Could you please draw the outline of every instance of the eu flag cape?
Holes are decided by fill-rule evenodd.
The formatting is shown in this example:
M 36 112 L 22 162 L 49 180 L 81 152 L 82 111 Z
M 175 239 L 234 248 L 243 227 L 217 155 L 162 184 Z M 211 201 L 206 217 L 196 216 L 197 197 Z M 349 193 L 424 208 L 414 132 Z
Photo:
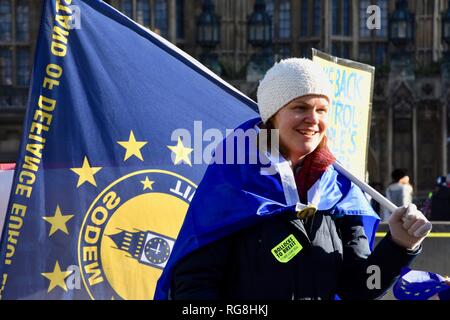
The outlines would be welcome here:
M 203 176 L 207 164 L 202 159 L 213 141 L 202 136 L 211 127 L 222 132 L 256 116 L 254 102 L 232 88 L 187 55 L 163 39 L 145 29 L 102 1 L 96 0 L 44 0 L 21 146 L 1 242 L 0 267 L 0 297 L 4 299 L 152 299 L 157 281 L 166 263 L 197 185 Z
M 282 156 L 276 157 L 263 150 L 246 146 L 245 162 L 239 164 L 235 156 L 238 150 L 232 151 L 234 159 L 231 164 L 214 163 L 209 166 L 188 210 L 186 217 L 168 262 L 158 282 L 155 299 L 170 299 L 170 287 L 173 268 L 180 259 L 197 249 L 241 229 L 249 226 L 275 214 L 294 213 L 298 210 L 299 199 L 292 171 L 288 162 Z M 308 203 L 313 204 L 318 210 L 337 218 L 347 215 L 361 215 L 366 234 L 371 248 L 373 248 L 375 233 L 379 222 L 379 218 L 370 205 L 361 190 L 349 180 L 335 170 L 333 166 L 329 166 L 322 176 L 307 192 Z M 239 135 L 230 135 L 218 147 L 216 151 L 221 154 L 220 158 L 230 150 L 226 146 L 239 146 Z M 236 132 L 243 132 L 256 127 L 260 119 L 253 119 L 238 127 Z M 250 164 L 252 159 L 257 159 L 254 164 Z M 275 169 L 271 172 L 267 167 Z

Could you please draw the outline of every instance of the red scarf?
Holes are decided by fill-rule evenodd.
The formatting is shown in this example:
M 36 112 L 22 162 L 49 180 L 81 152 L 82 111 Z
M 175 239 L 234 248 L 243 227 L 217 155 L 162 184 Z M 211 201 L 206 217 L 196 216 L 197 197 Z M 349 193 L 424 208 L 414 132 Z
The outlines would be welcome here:
M 294 169 L 295 179 L 299 196 L 302 203 L 307 204 L 307 192 L 322 175 L 325 172 L 329 165 L 333 164 L 336 160 L 336 159 L 329 149 L 326 143 L 327 141 L 325 136 L 324 139 L 319 145 L 313 152 L 306 156 L 301 165 L 301 168 L 296 174 Z

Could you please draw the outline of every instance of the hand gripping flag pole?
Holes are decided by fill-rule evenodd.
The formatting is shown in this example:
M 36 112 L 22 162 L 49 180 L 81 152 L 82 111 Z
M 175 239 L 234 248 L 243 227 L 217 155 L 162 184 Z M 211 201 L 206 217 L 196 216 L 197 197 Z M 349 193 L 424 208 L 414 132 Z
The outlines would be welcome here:
M 344 175 L 359 187 L 365 192 L 369 194 L 369 195 L 383 206 L 387 208 L 391 212 L 393 212 L 399 208 L 385 197 L 369 185 L 358 178 L 345 168 L 337 161 L 334 164 L 335 168 L 342 174 Z M 429 222 L 427 222 L 427 228 L 424 229 L 420 237 L 424 237 L 430 232 L 432 228 L 432 224 Z M 409 213 L 408 209 L 402 219 L 405 222 Z

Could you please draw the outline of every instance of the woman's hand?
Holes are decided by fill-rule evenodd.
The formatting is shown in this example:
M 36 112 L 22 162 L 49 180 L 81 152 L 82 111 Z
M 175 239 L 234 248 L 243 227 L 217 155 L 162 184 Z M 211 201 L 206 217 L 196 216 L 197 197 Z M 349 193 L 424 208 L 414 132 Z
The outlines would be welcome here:
M 414 204 L 410 204 L 410 205 L 399 208 L 393 212 L 388 221 L 392 239 L 395 243 L 407 249 L 413 250 L 419 246 L 432 229 L 432 225 L 422 213 L 417 208 Z

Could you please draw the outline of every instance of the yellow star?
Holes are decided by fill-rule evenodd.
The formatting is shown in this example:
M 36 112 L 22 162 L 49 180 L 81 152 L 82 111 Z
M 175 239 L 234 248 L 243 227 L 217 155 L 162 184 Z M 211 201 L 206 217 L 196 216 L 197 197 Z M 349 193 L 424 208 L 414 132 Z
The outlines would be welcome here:
M 102 169 L 102 167 L 91 167 L 87 157 L 84 158 L 83 166 L 80 168 L 71 168 L 72 171 L 79 175 L 78 184 L 77 183 L 77 188 L 79 187 L 87 181 L 88 182 L 97 187 L 96 182 L 94 176 L 98 171 Z
M 154 183 L 155 182 L 148 179 L 150 178 L 146 177 L 147 178 L 143 181 L 140 182 L 144 185 L 143 191 L 144 190 L 148 189 L 147 188 L 153 191 L 152 186 Z
M 174 164 L 176 165 L 183 161 L 189 165 L 190 166 L 192 166 L 191 161 L 189 155 L 193 150 L 192 148 L 188 148 L 183 145 L 181 140 L 179 136 L 178 138 L 178 142 L 176 146 L 167 146 L 171 151 L 175 153 L 175 159 Z
M 57 260 L 53 271 L 54 272 L 42 273 L 41 274 L 41 275 L 50 280 L 49 286 L 47 291 L 48 293 L 54 289 L 57 286 L 61 287 L 62 289 L 66 291 L 68 290 L 65 282 L 65 278 L 70 275 L 73 271 L 62 271 L 60 268 L 58 261 Z
M 124 160 L 125 161 L 134 155 L 135 156 L 143 162 L 143 158 L 140 149 L 148 143 L 149 142 L 141 141 L 136 141 L 134 135 L 133 131 L 130 132 L 129 140 L 127 141 L 118 141 L 117 143 L 126 149 L 126 152 Z
M 62 214 L 60 209 L 58 205 L 55 212 L 55 215 L 52 217 L 45 216 L 43 219 L 51 224 L 51 228 L 50 230 L 49 237 L 57 231 L 60 230 L 68 235 L 68 230 L 66 224 L 72 217 L 73 219 L 73 215 L 62 215 Z

